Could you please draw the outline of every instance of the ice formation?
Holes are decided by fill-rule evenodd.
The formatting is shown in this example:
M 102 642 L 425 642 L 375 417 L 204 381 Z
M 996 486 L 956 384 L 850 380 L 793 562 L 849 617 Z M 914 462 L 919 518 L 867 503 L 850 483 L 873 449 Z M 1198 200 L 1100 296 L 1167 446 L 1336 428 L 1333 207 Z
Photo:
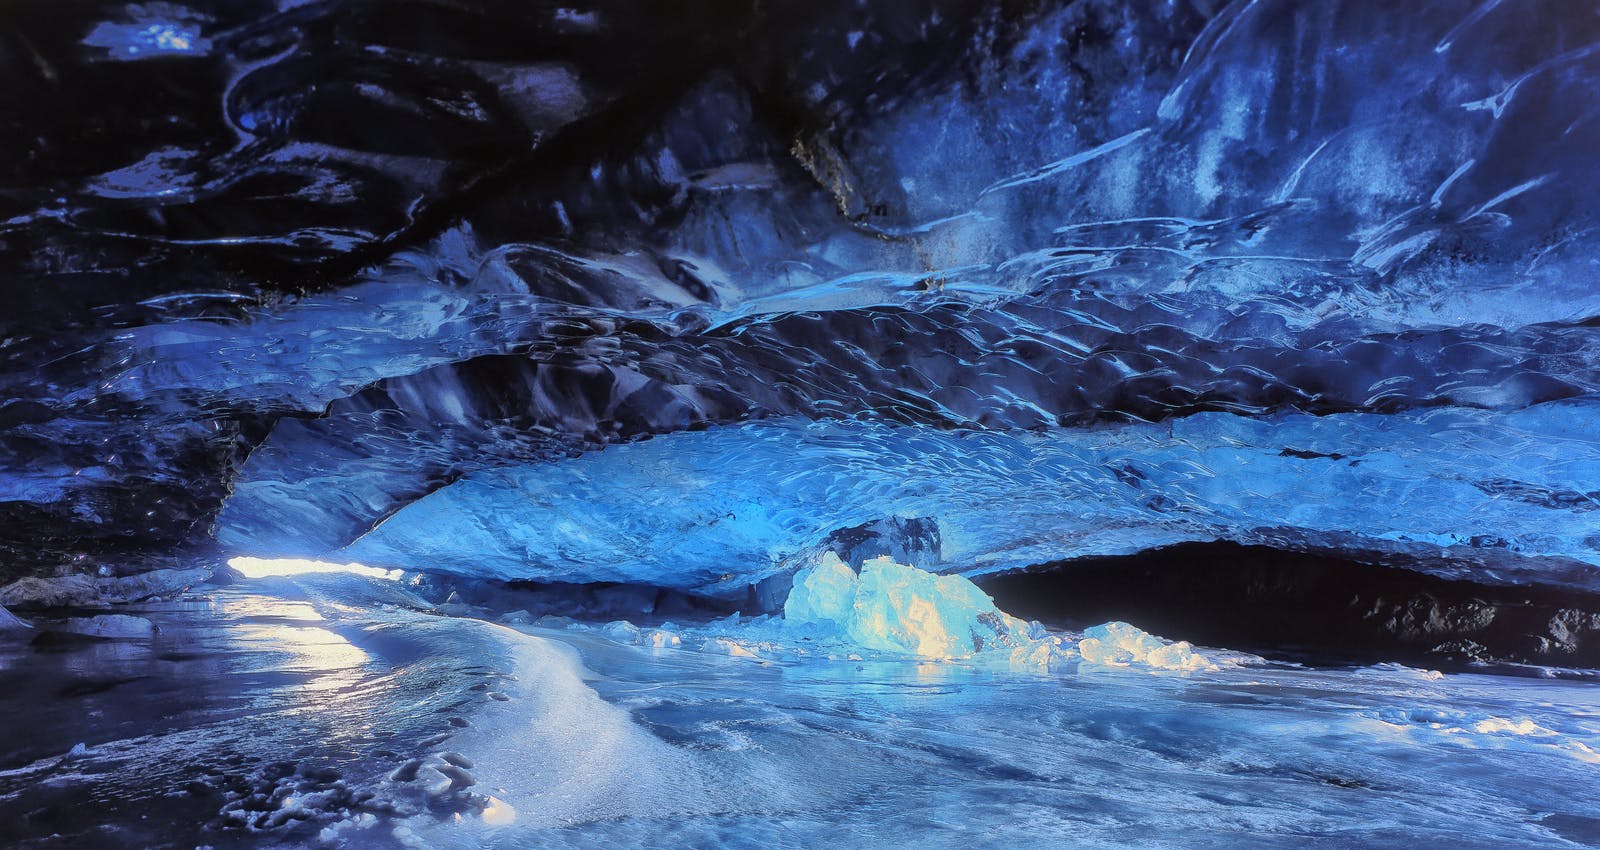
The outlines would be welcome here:
M 1187 641 L 1166 642 L 1125 622 L 1111 622 L 1086 629 L 1083 638 L 1076 646 L 1085 663 L 1094 665 L 1119 666 L 1138 664 L 1161 669 L 1188 670 L 1215 669 L 1216 665 L 1195 651 Z
M 797 571 L 780 615 L 742 616 L 738 613 L 706 623 L 680 625 L 668 620 L 657 627 L 641 627 L 625 619 L 596 624 L 552 615 L 533 619 L 520 610 L 500 618 L 511 626 L 591 632 L 618 644 L 659 649 L 680 649 L 741 658 L 796 661 L 818 657 L 845 661 L 868 657 L 969 662 L 980 667 L 1042 673 L 1073 672 L 1081 661 L 1090 665 L 1173 671 L 1219 670 L 1217 660 L 1195 651 L 1188 642 L 1170 642 L 1122 621 L 1091 627 L 1080 636 L 1023 621 L 1000 610 L 986 593 L 965 576 L 930 572 L 882 556 L 865 560 L 858 573 L 830 550 Z
M 998 609 L 988 595 L 962 575 L 940 575 L 882 557 L 866 560 L 858 574 L 829 551 L 814 564 L 799 570 L 783 610 L 785 625 L 810 636 L 843 641 L 862 648 L 930 659 L 966 658 L 981 654 L 1003 658 L 1013 667 L 1044 672 L 1061 669 L 1078 658 L 1089 665 L 1132 666 L 1155 670 L 1217 670 L 1217 665 L 1184 642 L 1169 642 L 1121 621 L 1088 628 L 1075 644 L 1064 636 L 1022 621 Z
M 841 636 L 862 647 L 937 659 L 963 657 L 989 649 L 1005 648 L 1025 639 L 1026 624 L 998 610 L 991 599 L 970 581 L 958 575 L 938 575 L 880 557 L 865 561 L 859 575 L 830 551 L 815 565 L 799 571 L 784 607 L 784 618 L 789 624 L 815 627 L 826 634 Z
M 1599 736 L 1587 660 L 1600 658 L 1600 9 L 1570 0 L 1171 0 L 591 4 L 245 0 L 12 4 L 1 35 L 0 274 L 14 308 L 0 320 L 0 717 L 0 843 L 226 844 L 238 836 L 289 846 L 884 846 L 1576 846 L 1600 841 L 1591 792 Z M 1280 568 L 1227 572 L 1228 588 L 1313 609 L 1318 649 L 1429 667 L 1244 664 L 1187 628 L 1128 609 L 1058 622 L 1107 622 L 1079 634 L 1011 617 L 975 583 L 1031 575 L 1042 589 L 1089 560 L 1160 555 L 1168 545 L 1248 546 Z M 1326 558 L 1316 584 L 1295 558 Z
M 1231 539 L 1279 546 L 1312 543 L 1416 555 L 1416 567 L 1459 579 L 1490 571 L 1499 579 L 1600 589 L 1600 555 L 1586 542 L 1595 530 L 1585 494 L 1600 477 L 1600 449 L 1587 435 L 1600 431 L 1600 416 L 1589 403 L 1560 402 L 1512 412 L 1449 409 L 1389 414 L 1280 415 L 1255 418 L 1207 412 L 1164 423 L 1043 432 L 937 431 L 889 423 L 780 419 L 664 436 L 554 463 L 517 464 L 467 475 L 399 509 L 339 555 L 373 565 L 558 581 L 631 581 L 741 595 L 748 583 L 773 573 L 836 530 L 897 515 L 933 518 L 941 532 L 943 559 L 979 572 L 1012 569 L 1064 557 L 1123 553 L 1186 540 Z M 241 547 L 318 548 L 279 525 L 234 524 L 229 508 L 220 534 Z M 267 509 L 247 485 L 233 499 Z
M 5 416 L 0 419 L 0 533 L 9 576 L 112 561 L 131 573 L 216 542 L 231 555 L 347 560 L 530 580 L 644 581 L 734 595 L 839 529 L 902 514 L 938 521 L 953 560 L 979 571 L 1203 538 L 1396 554 L 1465 578 L 1596 588 L 1595 312 L 1591 242 L 1596 229 L 1593 14 L 1540 1 L 1395 7 L 1377 2 L 1128 5 L 1097 0 L 1032 7 L 824 4 L 799 12 L 751 6 L 692 24 L 687 14 L 404 7 L 383 27 L 349 4 L 96 6 L 73 25 L 44 26 L 16 58 L 16 122 L 39 151 L 15 151 L 5 273 L 41 310 L 5 320 Z M 1026 515 L 1011 525 L 975 499 L 917 491 L 949 477 Z M 763 476 L 737 458 L 787 449 L 816 466 Z M 23 108 L 64 67 L 82 91 Z M 715 589 L 725 572 L 688 573 L 681 565 L 716 560 L 742 571 Z M 1049 475 L 1007 486 L 1030 452 Z M 171 100 L 128 96 L 176 85 L 168 67 L 186 68 Z M 677 480 L 652 493 L 650 469 L 665 461 Z M 79 131 L 84 110 L 109 129 L 90 138 Z M 619 516 L 634 491 L 652 506 Z

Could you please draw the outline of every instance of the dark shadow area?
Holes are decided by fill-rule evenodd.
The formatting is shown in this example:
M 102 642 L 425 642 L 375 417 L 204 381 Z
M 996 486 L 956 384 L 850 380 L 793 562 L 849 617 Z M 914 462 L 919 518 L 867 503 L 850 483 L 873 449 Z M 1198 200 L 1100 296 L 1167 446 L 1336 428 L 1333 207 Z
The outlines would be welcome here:
M 1164 637 L 1253 652 L 1269 657 L 1320 664 L 1395 662 L 1447 669 L 1512 664 L 1600 668 L 1600 596 L 1567 590 L 1487 585 L 1444 579 L 1401 568 L 1359 562 L 1328 553 L 1301 553 L 1223 542 L 1183 544 L 1127 556 L 1060 561 L 1009 574 L 983 577 L 977 581 L 1002 609 L 1021 617 L 1074 629 L 1111 620 L 1125 620 Z
M 579 583 L 516 581 L 500 583 L 457 583 L 454 592 L 456 598 L 500 614 L 525 610 L 531 618 L 550 616 L 597 622 L 613 620 L 627 620 L 637 625 L 656 626 L 669 620 L 694 622 L 711 620 L 734 613 L 738 607 L 731 602 L 652 585 L 609 582 Z

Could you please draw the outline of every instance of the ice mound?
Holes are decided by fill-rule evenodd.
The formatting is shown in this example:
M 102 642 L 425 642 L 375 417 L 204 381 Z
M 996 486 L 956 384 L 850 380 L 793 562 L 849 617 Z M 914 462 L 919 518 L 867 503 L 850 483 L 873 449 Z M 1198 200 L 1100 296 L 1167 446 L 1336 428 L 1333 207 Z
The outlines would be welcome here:
M 1010 667 L 1055 672 L 1078 660 L 1093 665 L 1185 671 L 1218 669 L 1216 665 L 1185 642 L 1168 642 L 1127 623 L 1115 622 L 1089 628 L 1075 647 L 1069 639 L 1000 611 L 989 596 L 964 576 L 935 574 L 882 557 L 865 561 L 859 576 L 831 551 L 815 565 L 799 571 L 784 607 L 785 624 L 847 641 L 864 648 L 938 659 L 965 658 L 985 653 L 1005 652 Z
M 1589 764 L 1600 764 L 1600 752 L 1569 734 L 1539 724 L 1527 717 L 1508 718 L 1486 713 L 1430 707 L 1414 708 L 1388 707 L 1365 714 L 1392 729 L 1409 732 L 1426 731 L 1461 745 L 1474 748 L 1488 746 L 1504 748 L 1552 749 Z
M 121 614 L 102 614 L 93 616 L 67 619 L 56 627 L 62 631 L 92 637 L 110 639 L 134 639 L 151 637 L 155 630 L 153 623 L 146 618 Z
M 1077 647 L 1084 663 L 1107 666 L 1126 666 L 1140 664 L 1155 668 L 1173 670 L 1215 670 L 1217 665 L 1193 650 L 1192 645 L 1185 641 L 1168 642 L 1125 622 L 1116 621 L 1088 628 Z
M 682 642 L 680 636 L 670 628 L 642 629 L 625 620 L 607 622 L 600 630 L 601 634 L 612 640 L 626 644 L 662 648 L 670 648 L 680 646 Z
M 530 625 L 587 630 L 618 644 L 657 649 L 688 649 L 710 654 L 767 661 L 798 660 L 815 655 L 847 661 L 861 660 L 863 650 L 933 660 L 969 659 L 980 665 L 1040 673 L 1070 673 L 1084 665 L 1184 672 L 1220 669 L 1216 660 L 1196 652 L 1188 642 L 1170 642 L 1120 621 L 1086 629 L 1081 641 L 1036 622 L 1026 622 L 999 609 L 992 598 L 965 576 L 935 574 L 882 556 L 865 561 L 859 574 L 831 551 L 796 574 L 781 616 L 742 617 L 737 614 L 696 627 L 664 623 L 656 628 L 642 628 L 624 619 L 596 624 L 544 616 Z
M 880 557 L 865 561 L 859 576 L 830 551 L 814 566 L 799 571 L 784 607 L 785 620 L 795 626 L 809 626 L 845 637 L 862 647 L 930 658 L 964 658 L 989 648 L 1012 647 L 1027 640 L 1027 624 L 997 609 L 991 598 L 964 576 L 938 575 Z

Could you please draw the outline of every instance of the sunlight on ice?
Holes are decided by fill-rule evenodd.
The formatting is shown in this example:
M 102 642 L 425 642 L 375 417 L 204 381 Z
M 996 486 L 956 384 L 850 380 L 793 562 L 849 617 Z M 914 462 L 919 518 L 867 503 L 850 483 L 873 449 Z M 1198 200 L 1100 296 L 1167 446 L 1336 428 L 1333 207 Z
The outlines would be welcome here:
M 489 796 L 489 803 L 480 814 L 485 824 L 492 826 L 504 826 L 515 822 L 517 813 L 514 807 L 497 797 Z
M 315 677 L 299 685 L 302 690 L 317 691 L 337 689 L 353 684 L 359 679 L 361 668 L 372 660 L 369 654 L 335 632 L 321 627 L 250 623 L 239 627 L 236 638 L 239 644 L 284 653 L 283 669 L 311 674 Z
M 311 560 L 290 558 L 272 559 L 249 557 L 236 557 L 228 560 L 228 565 L 248 578 L 257 578 L 324 573 L 343 573 L 390 580 L 399 580 L 402 575 L 402 570 L 387 570 L 354 563 L 341 564 Z

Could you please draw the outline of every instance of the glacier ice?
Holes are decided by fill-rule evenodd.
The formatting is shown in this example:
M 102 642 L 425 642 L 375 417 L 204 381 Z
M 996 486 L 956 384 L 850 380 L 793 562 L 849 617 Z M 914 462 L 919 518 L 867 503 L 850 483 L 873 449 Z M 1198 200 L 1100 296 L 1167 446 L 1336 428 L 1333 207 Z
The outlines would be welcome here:
M 964 577 L 953 575 L 938 575 L 880 557 L 865 561 L 859 575 L 830 551 L 816 565 L 800 570 L 782 612 L 787 624 L 813 626 L 869 649 L 903 652 L 918 657 L 938 659 L 967 656 L 1016 642 L 1025 630 L 1025 624 L 999 611 L 988 596 Z
M 996 608 L 994 601 L 971 581 L 959 575 L 940 575 L 880 557 L 866 560 L 858 574 L 830 551 L 798 572 L 783 611 L 784 626 L 827 640 L 841 640 L 860 648 L 930 659 L 968 658 L 980 654 L 1004 658 L 1013 668 L 1052 673 L 1079 658 L 1087 664 L 1185 671 L 1218 669 L 1217 665 L 1184 642 L 1169 642 L 1122 621 L 1087 628 L 1075 644 L 1034 624 L 1026 623 Z
M 814 658 L 861 660 L 867 657 L 921 661 L 960 661 L 997 669 L 1048 674 L 1077 671 L 1080 661 L 1092 666 L 1135 668 L 1142 671 L 1216 671 L 1251 655 L 1200 653 L 1187 641 L 1167 641 L 1122 621 L 1093 626 L 1078 636 L 1006 614 L 980 587 L 961 575 L 943 575 L 900 563 L 886 556 L 866 559 L 858 572 L 829 550 L 798 570 L 780 614 L 743 617 L 737 613 L 714 621 L 642 627 L 624 619 L 598 624 L 551 615 L 530 621 L 525 612 L 513 612 L 500 620 L 514 627 L 594 633 L 616 644 L 657 649 L 678 649 L 762 661 L 803 661 Z
M 0 606 L 0 632 L 13 632 L 31 629 L 33 627 L 28 622 L 20 618 L 2 606 Z
M 776 420 L 660 437 L 556 462 L 508 466 L 469 475 L 403 507 L 336 555 L 376 566 L 561 581 L 633 581 L 741 596 L 748 585 L 793 563 L 833 532 L 892 516 L 933 518 L 939 528 L 944 563 L 969 574 L 1012 569 L 1071 556 L 1126 553 L 1185 540 L 1231 539 L 1272 545 L 1346 547 L 1417 555 L 1417 567 L 1449 577 L 1599 588 L 1590 492 L 1600 471 L 1600 451 L 1587 435 L 1600 421 L 1589 403 L 1556 402 L 1508 413 L 1443 408 L 1414 413 L 1245 418 L 1216 412 L 1164 423 L 1038 432 L 945 432 L 870 422 Z M 224 529 L 223 537 L 262 552 L 277 538 Z
M 90 637 L 112 639 L 133 639 L 150 638 L 154 630 L 153 624 L 145 618 L 123 614 L 99 614 L 88 617 L 69 618 L 53 627 L 59 630 L 74 634 Z
M 247 835 L 278 844 L 529 845 L 1302 845 L 1508 847 L 1596 844 L 1594 673 L 1522 664 L 1524 679 L 1478 676 L 1483 622 L 1534 661 L 1589 659 L 1600 622 L 1600 109 L 1600 13 L 1568 0 L 1130 2 L 678 3 L 669 9 L 509 2 L 285 3 L 17 5 L 0 39 L 7 137 L 0 140 L 0 275 L 16 308 L 0 324 L 0 715 L 0 845 L 41 840 L 195 845 Z M 1268 663 L 1149 634 L 1199 638 L 1128 610 L 1081 633 L 1012 617 L 975 584 L 1003 572 L 1054 581 L 1082 559 L 1216 540 L 1276 553 L 1288 567 L 1233 578 L 1294 583 L 1326 632 L 1354 645 L 1341 617 L 1405 635 L 1436 671 Z M 102 823 L 59 813 L 66 791 L 108 806 Z M 1314 585 L 1285 550 L 1339 561 Z M 1426 572 L 1433 584 L 1378 583 L 1375 567 Z M 203 587 L 232 558 L 249 581 Z M 61 631 L 130 640 L 57 640 Z
M 1164 641 L 1127 623 L 1118 621 L 1095 626 L 1085 630 L 1083 639 L 1077 644 L 1077 649 L 1084 661 L 1092 665 L 1125 666 L 1132 664 L 1146 665 L 1153 668 L 1182 670 L 1215 669 L 1215 665 L 1194 650 L 1190 644 L 1184 641 L 1170 642 Z
M 106 7 L 33 39 L 41 61 L 13 69 L 48 90 L 40 68 L 79 68 L 83 108 L 123 131 L 83 137 L 78 113 L 44 102 L 14 115 L 45 153 L 17 151 L 7 277 L 38 297 L 38 321 L 8 320 L 0 446 L 0 541 L 22 571 L 45 573 L 80 559 L 142 559 L 217 540 L 234 555 L 326 557 L 453 482 L 528 463 L 559 463 L 631 441 L 767 419 L 854 420 L 1005 433 L 1167 421 L 1218 411 L 1242 417 L 1508 415 L 1561 401 L 1588 406 L 1595 396 L 1593 122 L 1594 16 L 1538 1 L 1389 8 L 1370 0 L 1321 4 L 1046 4 L 1017 17 L 980 2 L 962 14 L 841 4 L 799 12 L 741 10 L 698 25 L 580 10 L 564 17 L 410 5 L 381 27 L 346 6 Z M 1454 502 L 1467 523 L 1380 529 L 1402 547 L 1504 539 L 1507 553 L 1592 563 L 1591 532 L 1539 531 L 1566 542 L 1513 540 L 1529 518 L 1462 494 Z M 1505 501 L 1584 511 L 1595 491 L 1582 469 L 1568 481 L 1474 478 Z M 1476 551 L 1461 570 L 1537 577 L 1545 571 Z M 1246 515 L 1201 520 L 1238 539 L 1270 526 Z M 918 84 L 887 92 L 883 68 L 901 68 Z M 1444 442 L 1441 462 L 1467 462 L 1476 448 Z M 532 45 L 585 43 L 559 63 Z M 1323 532 L 1296 515 L 1286 546 Z M 659 72 L 614 73 L 615 55 Z M 1157 521 L 1151 541 L 1190 538 Z M 173 97 L 140 101 L 137 86 Z
M 830 551 L 797 573 L 783 609 L 783 625 L 808 637 L 844 642 L 855 647 L 928 659 L 956 659 L 984 655 L 1005 660 L 1012 668 L 1045 672 L 1060 670 L 1079 658 L 1086 664 L 1176 671 L 1217 670 L 1218 666 L 1186 642 L 1169 642 L 1122 621 L 1087 628 L 1075 643 L 1034 623 L 1027 623 L 998 609 L 993 600 L 971 581 L 961 575 L 941 575 L 881 557 L 865 560 L 859 574 Z
M 0 843 L 591 846 L 1576 846 L 1598 841 L 1593 671 L 1526 665 L 1486 677 L 1484 623 L 1522 659 L 1571 665 L 1600 633 L 1600 93 L 1600 11 L 1570 0 L 1038 2 L 558 4 L 246 1 L 16 4 L 0 37 L 1 109 L 0 275 L 16 308 L 0 318 L 0 717 Z M 1337 647 L 1439 670 L 1262 662 L 1130 609 L 1045 626 L 976 586 L 1004 573 L 1054 582 L 1095 556 L 1172 557 L 1166 575 L 1240 543 L 1281 567 L 1232 579 L 1286 583 Z M 1352 619 L 1413 643 L 1422 660 L 1360 649 Z M 1378 581 L 1377 567 L 1425 572 L 1432 584 Z M 1312 582 L 1307 552 L 1335 563 Z
M 864 647 L 827 623 L 790 624 L 778 617 L 737 617 L 640 629 L 617 623 L 522 624 L 516 631 L 472 616 L 439 616 L 410 584 L 353 574 L 305 573 L 206 589 L 206 601 L 152 603 L 142 610 L 187 652 L 122 662 L 140 678 L 99 700 L 117 724 L 89 730 L 40 718 L 38 758 L 0 775 L 0 791 L 33 806 L 60 788 L 138 805 L 133 814 L 180 810 L 194 818 L 196 840 L 214 830 L 269 841 L 332 841 L 446 848 L 540 843 L 558 847 L 723 844 L 823 836 L 842 845 L 946 840 L 980 830 L 1026 845 L 1100 847 L 1131 835 L 1205 846 L 1300 842 L 1307 834 L 1358 835 L 1368 847 L 1481 834 L 1480 847 L 1551 844 L 1581 832 L 1600 731 L 1593 723 L 1591 683 L 1422 672 L 1394 666 L 1316 669 L 1244 660 L 1170 675 L 1124 675 L 1160 667 L 1120 658 L 1126 669 L 1074 657 L 1069 648 L 1097 640 L 1133 653 L 1171 646 L 1118 622 L 1074 636 L 1024 627 L 1018 644 L 931 663 L 904 650 Z M 880 562 L 884 586 L 867 593 L 871 606 L 903 605 L 885 624 L 937 601 L 943 623 L 972 623 L 995 608 L 973 592 L 939 593 L 942 577 Z M 154 699 L 202 722 L 152 735 L 114 706 Z M 817 609 L 841 616 L 842 561 L 816 561 Z M 254 766 L 235 775 L 207 771 L 235 756 Z M 240 689 L 213 692 L 200 668 Z M 239 712 L 241 694 L 275 710 Z M 1048 663 L 1024 664 L 1029 650 L 1055 653 Z M 651 632 L 679 635 L 679 647 L 657 645 Z M 0 692 L 7 712 L 20 708 L 16 693 Z

